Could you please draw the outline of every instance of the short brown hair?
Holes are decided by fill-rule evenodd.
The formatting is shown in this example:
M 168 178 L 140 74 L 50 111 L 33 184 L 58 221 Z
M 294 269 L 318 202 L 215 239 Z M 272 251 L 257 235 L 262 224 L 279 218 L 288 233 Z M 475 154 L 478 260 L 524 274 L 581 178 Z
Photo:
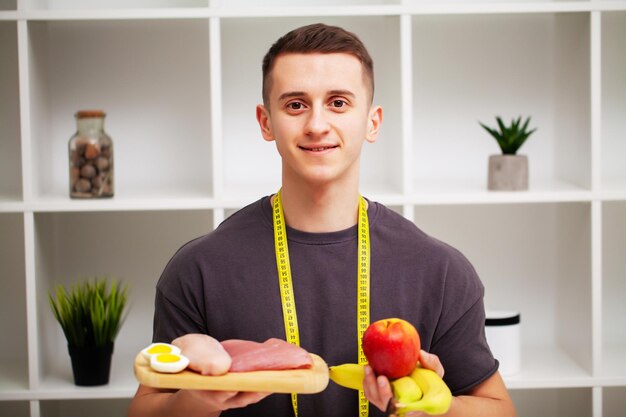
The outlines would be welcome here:
M 269 93 L 271 86 L 270 75 L 277 57 L 286 53 L 346 53 L 354 56 L 361 62 L 366 83 L 370 86 L 372 99 L 374 94 L 374 84 L 373 61 L 366 48 L 359 38 L 354 34 L 336 26 L 331 26 L 320 23 L 316 23 L 292 30 L 277 40 L 270 48 L 264 57 L 262 65 L 263 81 L 262 93 L 264 103 L 268 106 Z

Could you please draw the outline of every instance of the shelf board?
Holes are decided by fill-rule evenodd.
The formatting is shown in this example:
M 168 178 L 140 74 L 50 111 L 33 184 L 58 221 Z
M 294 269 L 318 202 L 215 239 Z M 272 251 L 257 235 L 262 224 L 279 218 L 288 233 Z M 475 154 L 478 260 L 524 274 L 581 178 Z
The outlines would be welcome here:
M 2 359 L 0 362 L 0 369 L 2 370 L 0 373 L 0 400 L 28 399 L 31 394 L 29 392 L 28 373 L 26 360 Z
M 626 189 L 616 185 L 611 191 L 606 189 L 597 193 L 562 181 L 538 181 L 530 186 L 529 190 L 520 192 L 488 191 L 485 185 L 477 180 L 460 180 L 431 179 L 414 183 L 413 193 L 406 195 L 383 185 L 363 186 L 362 193 L 372 200 L 389 206 L 412 205 L 485 204 L 534 203 L 589 202 L 595 199 L 610 201 L 626 201 Z M 31 201 L 25 202 L 0 197 L 0 213 L 29 211 L 38 212 L 128 211 L 181 210 L 227 208 L 241 208 L 263 196 L 271 194 L 280 186 L 269 184 L 227 186 L 227 190 L 220 199 L 199 191 L 175 191 L 165 190 L 157 192 L 131 193 L 117 192 L 114 198 L 86 200 L 73 199 L 59 193 L 43 195 Z
M 74 384 L 69 358 L 64 361 L 58 361 L 52 368 L 49 373 L 45 374 L 42 378 L 38 388 L 33 391 L 33 396 L 39 399 L 82 399 L 105 398 L 131 398 L 135 394 L 138 384 L 134 376 L 133 370 L 134 356 L 126 355 L 113 354 L 109 384 L 103 386 L 89 387 L 81 387 Z
M 594 385 L 594 379 L 591 374 L 584 369 L 576 362 L 563 350 L 555 346 L 523 346 L 521 362 L 522 369 L 518 374 L 503 376 L 506 386 L 510 389 L 560 388 L 583 387 L 590 387 Z
M 626 10 L 626 0 L 601 0 L 599 1 L 558 1 L 464 2 L 460 1 L 444 2 L 418 2 L 408 5 L 345 5 L 323 6 L 295 6 L 267 5 L 260 7 L 241 6 L 205 7 L 133 8 L 111 9 L 100 8 L 92 9 L 41 9 L 0 11 L 0 21 L 35 20 L 47 21 L 58 20 L 113 20 L 136 19 L 204 19 L 214 17 L 230 18 L 235 17 L 240 18 L 330 16 L 400 16 L 406 14 L 414 15 L 479 14 L 508 13 L 554 13 Z
M 553 179 L 531 179 L 528 191 L 491 191 L 487 190 L 486 180 L 454 178 L 456 179 L 428 179 L 417 181 L 413 184 L 413 196 L 410 203 L 419 205 L 424 204 L 473 204 L 504 203 L 532 203 L 555 202 L 587 202 L 593 200 L 593 193 L 589 190 L 564 181 Z
M 130 193 L 118 190 L 113 198 L 101 199 L 72 199 L 66 194 L 49 194 L 43 195 L 31 202 L 25 202 L 24 206 L 27 211 L 40 212 L 73 212 L 96 211 L 127 211 L 174 210 L 212 209 L 216 207 L 216 200 L 207 194 L 196 190 L 175 191 L 176 190 L 165 190 L 153 191 L 147 190 L 141 193 Z
M 4 196 L 0 195 L 0 213 L 6 213 L 23 212 L 24 206 L 22 200 L 16 196 Z
M 626 6 L 626 2 L 620 1 L 525 1 L 483 2 L 478 1 L 472 2 L 464 2 L 460 1 L 454 2 L 419 2 L 410 6 L 406 6 L 405 12 L 411 14 L 476 14 L 499 13 L 545 13 L 598 11 L 621 10 Z
M 130 8 L 126 9 L 69 9 L 33 10 L 0 12 L 0 21 L 5 20 L 55 21 L 82 20 L 127 20 L 131 19 L 135 20 L 150 19 L 158 20 L 169 19 L 203 19 L 211 17 L 216 14 L 207 8 L 145 8 L 133 9 Z
M 626 201 L 626 181 L 608 183 L 604 185 L 602 190 L 596 192 L 559 180 L 538 180 L 531 182 L 529 190 L 516 192 L 496 191 L 489 191 L 480 179 L 428 179 L 414 182 L 412 193 L 405 195 L 397 187 L 380 184 L 363 184 L 362 193 L 370 199 L 390 206 L 413 205 L 484 204 L 533 203 L 588 202 L 593 200 L 612 201 Z M 263 196 L 271 194 L 278 189 L 278 184 L 227 185 L 223 197 L 217 198 L 202 190 L 144 190 L 140 192 L 116 191 L 115 197 L 108 199 L 98 199 L 88 200 L 72 199 L 67 195 L 60 192 L 42 195 L 30 201 L 25 202 L 13 197 L 0 196 L 0 213 L 18 213 L 26 211 L 41 212 L 129 211 L 218 209 L 219 208 L 234 209 L 243 207 Z
M 244 7 L 214 7 L 156 8 L 93 9 L 41 9 L 0 12 L 0 20 L 38 20 L 42 21 L 65 20 L 112 20 L 135 19 L 204 19 L 214 17 L 221 17 L 225 18 L 234 17 L 248 18 L 261 17 L 295 17 L 318 16 L 373 16 L 400 15 L 404 10 L 402 6 L 396 5 L 377 5 L 343 6 L 300 6 L 286 7 L 282 6 Z

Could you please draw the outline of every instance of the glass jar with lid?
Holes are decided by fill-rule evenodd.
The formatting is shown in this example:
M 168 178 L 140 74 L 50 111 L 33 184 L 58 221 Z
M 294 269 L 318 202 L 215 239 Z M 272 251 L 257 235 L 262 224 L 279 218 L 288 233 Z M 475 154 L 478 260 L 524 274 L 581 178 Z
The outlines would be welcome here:
M 113 146 L 112 139 L 104 132 L 104 123 L 105 113 L 100 110 L 80 110 L 75 115 L 77 126 L 77 132 L 69 139 L 70 198 L 105 198 L 114 196 L 114 179 Z

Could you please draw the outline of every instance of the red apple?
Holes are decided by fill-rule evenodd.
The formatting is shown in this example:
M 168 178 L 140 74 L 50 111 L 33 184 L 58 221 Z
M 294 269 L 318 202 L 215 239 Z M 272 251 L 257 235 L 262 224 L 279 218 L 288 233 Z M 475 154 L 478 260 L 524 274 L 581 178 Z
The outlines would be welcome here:
M 398 318 L 390 318 L 377 321 L 371 324 L 364 333 L 362 341 L 363 350 L 369 364 L 377 375 L 386 375 L 389 379 L 396 379 L 410 374 L 415 368 L 419 359 L 420 347 L 420 339 L 415 327 L 408 322 Z

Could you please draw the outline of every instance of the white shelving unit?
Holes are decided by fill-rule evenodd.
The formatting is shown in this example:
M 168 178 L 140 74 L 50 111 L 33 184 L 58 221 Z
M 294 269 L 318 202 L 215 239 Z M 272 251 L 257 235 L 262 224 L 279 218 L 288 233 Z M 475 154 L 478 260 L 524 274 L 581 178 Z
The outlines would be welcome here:
M 473 263 L 485 283 L 487 308 L 518 309 L 522 314 L 523 365 L 521 373 L 505 378 L 521 416 L 620 417 L 626 408 L 626 283 L 626 163 L 626 1 L 488 1 L 382 0 L 264 1 L 262 9 L 256 1 L 172 0 L 0 0 L 0 281 L 0 311 L 3 348 L 0 352 L 0 415 L 39 417 L 122 415 L 136 389 L 131 358 L 151 339 L 154 287 L 165 264 L 181 244 L 209 231 L 240 207 L 278 189 L 280 162 L 274 147 L 260 138 L 253 111 L 260 100 L 262 55 L 278 36 L 299 25 L 319 21 L 344 26 L 362 37 L 375 61 L 376 101 L 385 108 L 385 122 L 378 143 L 364 146 L 362 193 L 403 214 L 427 232 L 461 249 Z M 47 292 L 55 283 L 72 283 L 80 276 L 107 273 L 126 279 L 131 284 L 131 312 L 116 342 L 110 385 L 89 389 L 73 386 L 65 340 L 48 307 Z M 94 107 L 107 111 L 106 129 L 115 142 L 116 197 L 101 201 L 76 201 L 68 198 L 67 142 L 74 131 L 74 111 Z M 524 193 L 486 191 L 487 157 L 499 149 L 477 122 L 493 123 L 496 114 L 507 118 L 530 115 L 538 130 L 521 149 L 530 159 L 530 189 Z

